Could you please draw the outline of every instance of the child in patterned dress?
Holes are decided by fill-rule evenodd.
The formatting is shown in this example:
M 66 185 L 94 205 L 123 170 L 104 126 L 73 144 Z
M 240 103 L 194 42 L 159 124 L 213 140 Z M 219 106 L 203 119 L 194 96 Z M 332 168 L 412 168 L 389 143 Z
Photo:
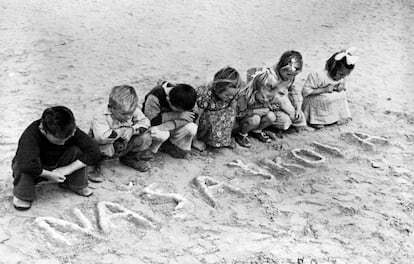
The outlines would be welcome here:
M 350 53 L 355 49 L 350 49 L 348 50 L 343 50 L 334 54 L 327 60 L 324 71 L 316 72 L 309 74 L 303 88 L 302 92 L 304 99 L 302 108 L 305 114 L 306 120 L 309 125 L 317 129 L 323 128 L 326 125 L 337 123 L 340 124 L 348 121 L 351 117 L 345 89 L 345 78 L 351 73 L 358 58 Z
M 197 102 L 200 114 L 197 136 L 193 141 L 193 147 L 201 151 L 205 149 L 207 145 L 214 148 L 225 147 L 231 147 L 232 143 L 231 136 L 236 117 L 237 101 L 235 98 L 241 87 L 241 78 L 237 70 L 231 67 L 226 67 L 219 70 L 214 76 L 213 82 L 198 88 L 197 95 Z

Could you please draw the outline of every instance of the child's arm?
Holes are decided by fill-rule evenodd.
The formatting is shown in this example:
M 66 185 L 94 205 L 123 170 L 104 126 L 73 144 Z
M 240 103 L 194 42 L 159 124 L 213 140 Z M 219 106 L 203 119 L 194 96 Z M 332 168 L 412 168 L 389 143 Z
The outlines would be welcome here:
M 174 119 L 170 119 L 168 118 L 163 123 L 157 126 L 156 125 L 157 129 L 165 131 L 169 131 L 185 125 L 188 123 L 192 122 L 196 122 L 196 120 L 198 117 L 197 109 L 195 108 L 191 111 L 179 112 L 175 112 L 163 113 L 163 115 L 166 114 L 172 114 L 168 116 L 171 117 L 177 116 L 178 117 Z M 164 121 L 164 117 L 163 120 Z
M 310 73 L 307 78 L 307 79 L 304 84 L 304 86 L 302 92 L 303 97 L 305 97 L 311 95 L 316 95 L 326 93 L 330 93 L 333 91 L 334 87 L 333 85 L 327 84 L 327 85 L 322 82 L 318 74 L 316 73 Z
M 48 178 L 50 180 L 57 182 L 63 182 L 67 176 L 80 169 L 86 167 L 86 164 L 79 160 L 77 160 L 65 166 L 59 167 L 52 171 L 44 171 L 42 174 L 44 173 L 46 175 L 44 177 Z
M 95 141 L 99 144 L 111 144 L 115 142 L 115 140 L 123 136 L 125 133 L 126 128 L 124 128 L 112 129 L 112 128 L 108 122 L 111 122 L 107 120 L 107 115 L 106 115 L 100 113 L 96 114 L 95 114 L 93 118 L 91 123 L 91 127 Z
M 93 166 L 97 164 L 100 160 L 101 156 L 101 153 L 99 147 L 95 141 L 84 132 L 78 128 L 77 128 L 75 133 L 73 137 L 70 139 L 72 142 L 75 146 L 79 147 L 82 153 L 79 155 L 78 160 L 84 164 L 88 166 Z M 72 168 L 77 168 L 77 166 L 76 166 Z
M 42 167 L 40 159 L 40 150 L 39 125 L 37 122 L 34 122 L 24 131 L 18 142 L 18 146 L 17 148 L 16 155 L 13 160 L 13 163 L 17 163 L 18 169 L 22 172 L 30 175 L 37 176 L 41 175 L 42 171 Z
M 56 182 L 63 182 L 67 176 L 78 170 L 87 166 L 94 166 L 100 161 L 101 155 L 98 145 L 85 133 L 81 129 L 77 128 L 74 136 L 70 139 L 74 145 L 78 146 L 81 150 L 81 153 L 78 159 L 67 165 L 59 167 L 52 171 L 42 170 L 42 176 Z
M 139 108 L 137 108 L 132 119 L 133 125 L 132 127 L 134 131 L 133 130 L 133 134 L 137 135 L 142 133 L 150 127 L 150 121 L 143 113 Z
M 295 109 L 295 119 L 296 119 L 300 118 L 300 114 L 302 107 L 303 98 L 300 91 L 299 90 L 294 84 L 292 84 L 289 90 L 289 97 L 292 104 Z

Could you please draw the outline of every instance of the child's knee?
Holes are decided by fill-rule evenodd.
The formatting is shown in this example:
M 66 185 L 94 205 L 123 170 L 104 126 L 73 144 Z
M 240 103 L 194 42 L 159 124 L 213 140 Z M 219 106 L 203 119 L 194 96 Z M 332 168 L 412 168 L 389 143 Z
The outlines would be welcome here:
M 129 142 L 128 143 L 128 147 L 134 150 L 138 151 L 143 150 L 147 148 L 151 145 L 152 141 L 152 139 L 149 133 L 143 133 L 145 134 L 137 135 L 133 136 Z
M 157 135 L 152 136 L 152 140 L 155 141 L 159 142 L 163 142 L 167 141 L 170 136 L 170 132 L 168 131 L 159 131 L 155 134 Z
M 275 122 L 276 118 L 275 114 L 273 114 L 275 113 L 271 111 L 269 112 L 263 117 L 264 121 L 271 123 Z
M 197 124 L 193 123 L 189 123 L 184 126 L 187 130 L 188 130 L 190 135 L 194 137 L 197 133 L 198 128 Z
M 246 123 L 250 126 L 256 126 L 260 125 L 261 119 L 262 118 L 258 115 L 254 115 L 250 117 L 245 120 Z

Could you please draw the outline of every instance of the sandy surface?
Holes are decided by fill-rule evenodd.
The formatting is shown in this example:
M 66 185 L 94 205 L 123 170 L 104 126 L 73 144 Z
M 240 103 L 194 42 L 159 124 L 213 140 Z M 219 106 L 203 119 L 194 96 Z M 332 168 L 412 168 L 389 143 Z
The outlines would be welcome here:
M 414 4 L 408 0 L 394 1 L 270 1 L 229 0 L 225 1 L 121 1 L 107 0 L 29 1 L 1 0 L 0 5 L 0 235 L 0 263 L 300 263 L 299 257 L 306 263 L 355 263 L 414 263 L 414 107 L 414 72 Z M 21 131 L 32 121 L 38 118 L 45 107 L 61 103 L 73 109 L 80 127 L 86 130 L 93 111 L 100 104 L 105 103 L 110 87 L 123 83 L 135 86 L 141 98 L 160 79 L 190 83 L 195 86 L 211 79 L 215 71 L 228 64 L 236 68 L 244 75 L 247 68 L 274 64 L 282 52 L 288 49 L 297 49 L 305 56 L 304 72 L 297 77 L 299 86 L 309 71 L 320 69 L 332 52 L 355 45 L 360 59 L 348 88 L 353 120 L 349 125 L 287 135 L 283 138 L 266 146 L 254 140 L 252 149 L 221 150 L 216 153 L 194 153 L 189 160 L 176 160 L 164 154 L 160 154 L 150 173 L 139 173 L 111 161 L 104 166 L 105 183 L 91 185 L 95 190 L 95 196 L 83 198 L 61 190 L 55 185 L 39 186 L 37 200 L 28 212 L 16 212 L 11 204 L 11 163 Z M 322 165 L 294 171 L 291 175 L 269 171 L 276 176 L 270 180 L 226 165 L 237 158 L 251 164 L 267 159 L 297 164 L 290 154 L 294 148 L 316 149 L 310 144 L 315 141 L 338 147 L 344 153 L 344 157 L 323 153 L 326 160 Z M 79 223 L 72 211 L 79 208 L 91 226 L 85 233 L 56 228 L 71 246 L 55 238 L 38 224 L 39 217 L 49 217 Z M 126 208 L 113 213 L 130 210 L 139 216 L 128 221 L 123 218 L 112 219 L 114 224 L 105 233 L 98 223 L 108 219 L 100 215 L 96 206 L 104 201 L 115 203 Z M 206 186 L 216 204 L 215 209 L 192 180 L 196 177 L 208 177 L 240 189 L 242 193 Z M 345 132 L 359 132 L 387 138 L 387 145 L 377 144 L 370 150 L 343 137 Z M 174 200 L 141 194 L 152 183 L 158 183 L 157 191 L 178 194 L 184 201 L 176 211 Z

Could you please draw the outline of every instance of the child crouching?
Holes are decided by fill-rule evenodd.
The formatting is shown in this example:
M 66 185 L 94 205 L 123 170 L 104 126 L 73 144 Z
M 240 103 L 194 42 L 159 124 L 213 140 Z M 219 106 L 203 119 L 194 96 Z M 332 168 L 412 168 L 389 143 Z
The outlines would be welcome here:
M 125 85 L 113 87 L 109 96 L 109 103 L 99 108 L 95 114 L 91 123 L 91 135 L 98 144 L 101 152 L 105 156 L 114 158 L 119 157 L 119 161 L 123 164 L 142 172 L 148 171 L 150 168 L 148 161 L 154 160 L 154 152 L 151 151 L 151 144 L 157 144 L 157 139 L 160 143 L 165 139 L 159 139 L 160 135 L 148 132 L 150 122 L 138 107 L 138 97 L 133 87 Z M 93 181 L 100 181 L 104 180 L 97 175 L 98 179 L 90 179 Z
M 279 106 L 273 101 L 277 90 L 281 87 L 286 86 L 287 82 L 280 82 L 270 69 L 265 69 L 262 71 L 256 73 L 246 87 L 241 90 L 238 99 L 238 110 L 237 119 L 239 127 L 234 135 L 236 142 L 240 145 L 247 148 L 252 147 L 248 135 L 252 136 L 262 142 L 267 143 L 271 142 L 271 138 L 262 130 L 275 123 L 276 117 L 273 111 L 279 110 Z
M 185 84 L 174 84 L 167 82 L 163 82 L 151 90 L 146 96 L 143 108 L 144 113 L 150 120 L 152 126 L 151 133 L 158 133 L 163 135 L 165 143 L 154 146 L 153 150 L 156 152 L 161 145 L 161 151 L 165 152 L 176 158 L 186 158 L 191 150 L 192 141 L 197 132 L 197 125 L 193 122 L 198 118 L 198 113 L 195 105 L 196 99 L 196 92 L 192 86 Z
M 233 67 L 226 67 L 219 70 L 214 76 L 213 82 L 199 87 L 197 98 L 197 103 L 200 110 L 199 128 L 198 129 L 197 138 L 193 142 L 193 147 L 199 150 L 204 150 L 207 145 L 214 148 L 225 147 L 232 147 L 232 141 L 231 137 L 233 128 L 235 123 L 237 107 L 237 94 L 241 87 L 241 79 L 239 73 Z
M 14 194 L 13 203 L 16 209 L 21 210 L 26 210 L 30 208 L 32 203 L 35 199 L 35 185 L 42 181 L 48 181 L 60 183 L 61 187 L 69 189 L 79 195 L 84 196 L 90 196 L 93 192 L 88 186 L 88 180 L 85 165 L 91 166 L 95 165 L 99 162 L 100 156 L 99 148 L 93 140 L 76 126 L 75 120 L 71 110 L 63 106 L 57 106 L 48 108 L 43 113 L 41 119 L 33 122 L 23 133 L 19 140 L 17 151 L 12 163 L 13 177 L 13 196 Z

